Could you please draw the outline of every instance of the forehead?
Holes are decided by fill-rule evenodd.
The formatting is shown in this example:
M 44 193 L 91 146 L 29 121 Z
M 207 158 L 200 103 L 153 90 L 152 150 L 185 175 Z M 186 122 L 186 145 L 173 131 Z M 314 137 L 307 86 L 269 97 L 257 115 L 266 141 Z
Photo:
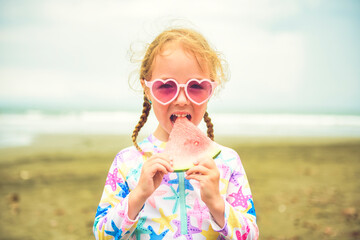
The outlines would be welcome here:
M 176 43 L 170 42 L 165 45 L 159 52 L 160 53 L 155 56 L 152 68 L 152 78 L 170 78 L 179 79 L 202 78 L 209 78 L 209 73 L 207 65 L 205 61 L 193 52 L 185 47 L 180 43 L 174 42 Z

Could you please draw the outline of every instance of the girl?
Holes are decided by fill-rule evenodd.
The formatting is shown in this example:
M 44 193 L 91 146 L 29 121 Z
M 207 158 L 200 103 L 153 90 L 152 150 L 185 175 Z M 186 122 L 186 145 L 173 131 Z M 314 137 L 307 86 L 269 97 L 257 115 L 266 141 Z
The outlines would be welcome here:
M 93 229 L 96 239 L 258 239 L 258 231 L 254 206 L 248 181 L 239 157 L 234 150 L 219 145 L 221 152 L 216 159 L 198 159 L 187 172 L 173 172 L 171 156 L 162 153 L 176 118 L 185 117 L 197 126 L 203 118 L 208 128 L 207 135 L 213 140 L 213 126 L 206 111 L 207 102 L 213 93 L 216 86 L 224 82 L 224 72 L 220 57 L 209 45 L 202 35 L 190 29 L 171 29 L 163 32 L 149 45 L 142 62 L 140 72 L 140 81 L 144 91 L 144 99 L 142 115 L 132 135 L 134 145 L 119 152 L 114 160 L 107 177 L 103 194 L 96 215 Z M 159 123 L 153 134 L 138 144 L 137 139 L 138 133 L 147 120 L 151 106 Z M 198 89 L 206 90 L 206 94 L 200 94 Z

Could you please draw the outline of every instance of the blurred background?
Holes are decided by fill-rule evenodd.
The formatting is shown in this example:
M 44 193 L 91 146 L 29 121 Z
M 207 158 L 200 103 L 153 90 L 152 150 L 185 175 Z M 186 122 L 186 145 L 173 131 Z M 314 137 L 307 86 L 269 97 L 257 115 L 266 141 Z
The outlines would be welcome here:
M 142 95 L 136 73 L 139 61 L 143 49 L 156 35 L 169 26 L 182 26 L 194 28 L 201 32 L 217 50 L 223 53 L 229 65 L 229 81 L 209 103 L 208 110 L 215 127 L 215 140 L 236 150 L 240 154 L 249 178 L 254 197 L 262 239 L 360 239 L 359 205 L 360 139 L 360 2 L 356 0 L 316 0 L 196 1 L 184 0 L 180 2 L 157 0 L 90 1 L 17 0 L 13 1 L 0 1 L 0 173 L 2 177 L 0 181 L 0 239 L 92 239 L 92 224 L 110 164 L 118 151 L 132 144 L 130 135 L 140 116 L 142 105 Z M 156 125 L 156 119 L 152 114 L 139 139 L 151 133 Z

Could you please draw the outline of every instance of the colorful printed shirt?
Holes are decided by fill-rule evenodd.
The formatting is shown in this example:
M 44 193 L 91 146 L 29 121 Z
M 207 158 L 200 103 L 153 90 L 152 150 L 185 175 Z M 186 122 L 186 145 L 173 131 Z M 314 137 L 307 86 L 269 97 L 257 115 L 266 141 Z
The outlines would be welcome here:
M 214 160 L 220 172 L 220 181 L 219 186 L 221 195 L 225 201 L 225 224 L 223 228 L 219 227 L 212 217 L 206 205 L 201 199 L 199 183 L 194 180 L 186 180 L 184 172 L 173 172 L 165 175 L 161 184 L 153 194 L 149 197 L 135 220 L 129 219 L 128 214 L 128 195 L 136 186 L 140 177 L 141 169 L 146 157 L 133 147 L 128 147 L 117 154 L 110 168 L 106 181 L 104 191 L 97 210 L 93 229 L 96 239 L 184 239 L 188 240 L 197 239 L 257 239 L 259 234 L 256 222 L 256 214 L 248 181 L 238 154 L 232 149 L 219 145 L 221 152 Z M 163 151 L 166 144 L 152 135 L 138 144 L 145 152 L 158 153 Z

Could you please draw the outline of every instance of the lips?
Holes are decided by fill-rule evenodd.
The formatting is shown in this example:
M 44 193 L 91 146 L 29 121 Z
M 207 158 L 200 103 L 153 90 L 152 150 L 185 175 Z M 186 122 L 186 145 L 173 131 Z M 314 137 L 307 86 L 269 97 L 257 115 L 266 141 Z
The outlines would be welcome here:
M 170 117 L 171 122 L 174 123 L 175 123 L 176 119 L 179 117 L 186 117 L 190 122 L 191 118 L 191 115 L 189 114 L 183 113 L 181 114 L 172 114 Z

